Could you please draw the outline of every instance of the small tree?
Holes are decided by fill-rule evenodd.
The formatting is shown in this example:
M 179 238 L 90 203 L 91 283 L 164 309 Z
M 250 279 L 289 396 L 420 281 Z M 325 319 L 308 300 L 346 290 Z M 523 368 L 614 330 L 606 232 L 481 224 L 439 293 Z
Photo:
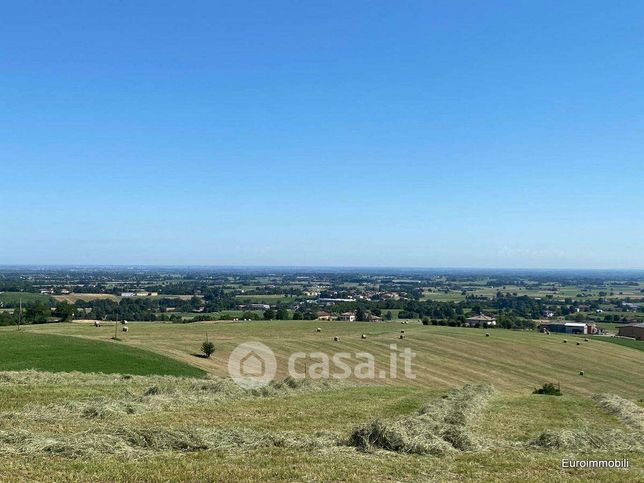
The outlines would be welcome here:
M 275 319 L 276 315 L 276 312 L 272 309 L 267 309 L 264 313 L 263 315 L 265 320 L 271 320 Z
M 356 320 L 359 321 L 365 321 L 366 319 L 366 314 L 363 308 L 362 307 L 358 307 L 356 311 Z
M 215 352 L 215 344 L 207 339 L 202 344 L 201 349 L 205 356 L 208 358 Z
M 71 321 L 73 318 L 75 310 L 75 306 L 64 301 L 58 303 L 55 308 L 54 315 L 61 318 L 61 322 Z

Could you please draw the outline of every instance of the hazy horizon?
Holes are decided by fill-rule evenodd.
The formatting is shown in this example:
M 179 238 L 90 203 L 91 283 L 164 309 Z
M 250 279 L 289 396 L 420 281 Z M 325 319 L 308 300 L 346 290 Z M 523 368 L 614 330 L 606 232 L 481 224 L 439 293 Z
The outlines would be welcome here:
M 63 269 L 134 270 L 138 269 L 147 270 L 173 270 L 186 271 L 190 270 L 237 271 L 264 271 L 273 270 L 277 272 L 354 272 L 372 272 L 380 270 L 384 272 L 450 273 L 469 272 L 491 273 L 498 272 L 523 273 L 555 273 L 559 272 L 582 273 L 634 273 L 638 274 L 644 272 L 644 268 L 588 268 L 546 267 L 542 268 L 530 267 L 443 267 L 401 266 L 349 266 L 277 265 L 183 265 L 161 264 L 156 265 L 124 264 L 0 264 L 0 270 L 22 269 L 45 270 Z

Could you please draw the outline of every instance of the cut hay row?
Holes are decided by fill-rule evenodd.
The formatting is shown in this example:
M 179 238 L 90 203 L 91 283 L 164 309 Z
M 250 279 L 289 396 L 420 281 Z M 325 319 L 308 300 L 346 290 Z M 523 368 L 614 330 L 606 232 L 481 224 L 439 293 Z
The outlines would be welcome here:
M 598 405 L 606 410 L 611 414 L 617 417 L 630 428 L 639 431 L 644 431 L 644 409 L 631 401 L 614 394 L 598 394 L 591 397 Z
M 470 451 L 481 449 L 483 443 L 471 430 L 472 424 L 481 414 L 494 390 L 489 384 L 467 385 L 460 389 L 450 391 L 446 396 L 422 407 L 416 415 L 400 419 L 387 421 L 377 420 L 354 430 L 348 441 L 349 445 L 365 451 L 379 449 L 405 453 L 442 455 L 452 451 Z
M 0 413 L 0 426 L 6 426 L 17 419 L 55 423 L 67 419 L 106 419 L 125 415 L 146 413 L 151 411 L 174 410 L 197 404 L 223 403 L 236 400 L 269 397 L 275 397 L 321 391 L 344 386 L 338 382 L 318 381 L 313 382 L 307 379 L 296 379 L 289 377 L 280 381 L 273 381 L 265 387 L 250 389 L 242 388 L 230 379 L 222 379 L 211 376 L 205 379 L 193 379 L 158 376 L 140 376 L 127 380 L 131 383 L 119 388 L 123 394 L 110 398 L 102 396 L 78 401 L 71 400 L 64 403 L 42 405 L 38 404 L 29 404 L 18 410 Z M 40 373 L 22 374 L 21 381 L 32 381 L 41 377 Z M 95 375 L 99 382 L 104 379 L 104 375 Z M 137 380 L 138 386 L 131 382 Z M 147 386 L 146 382 L 155 382 Z
M 137 375 L 71 372 L 48 372 L 32 370 L 22 371 L 0 371 L 0 386 L 45 386 L 49 385 L 58 386 L 90 387 L 99 386 L 128 386 L 134 384 L 182 384 L 186 385 L 201 382 L 210 378 L 192 378 L 171 376 L 149 375 L 141 376 Z
M 565 429 L 555 430 L 550 429 L 543 432 L 536 438 L 528 443 L 528 446 L 551 450 L 599 450 L 640 452 L 644 451 L 644 410 L 636 404 L 619 396 L 612 394 L 599 394 L 591 397 L 598 405 L 617 417 L 629 427 L 630 431 L 624 431 L 615 429 L 600 431 L 591 428 L 570 430 Z
M 35 434 L 27 431 L 0 431 L 0 451 L 4 455 L 54 455 L 68 457 L 89 457 L 104 454 L 126 454 L 131 457 L 142 456 L 149 452 L 172 451 L 186 452 L 231 449 L 252 449 L 266 447 L 277 447 L 306 450 L 327 448 L 339 445 L 337 436 L 325 432 L 309 436 L 288 432 L 263 433 L 247 429 L 175 429 L 157 428 L 131 429 L 123 427 L 118 427 L 109 431 L 103 430 L 94 430 L 68 435 Z
M 584 429 L 569 430 L 565 429 L 555 430 L 547 430 L 543 432 L 535 439 L 528 444 L 529 446 L 542 449 L 553 450 L 573 450 L 577 451 L 594 450 L 623 451 L 641 452 L 644 451 L 644 435 L 640 432 L 628 432 L 617 430 L 607 430 L 599 431 L 588 428 Z

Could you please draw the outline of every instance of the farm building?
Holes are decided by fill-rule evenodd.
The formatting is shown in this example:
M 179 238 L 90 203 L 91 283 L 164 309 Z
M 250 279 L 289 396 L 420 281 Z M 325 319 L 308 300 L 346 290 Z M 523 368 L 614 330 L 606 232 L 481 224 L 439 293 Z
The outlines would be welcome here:
M 622 302 L 622 306 L 628 311 L 638 311 L 642 306 L 642 304 L 638 303 Z
M 471 327 L 492 326 L 496 326 L 496 318 L 492 317 L 482 314 L 467 318 L 466 321 L 469 325 Z
M 345 312 L 340 315 L 340 320 L 352 322 L 356 320 L 356 317 L 355 313 L 351 312 Z
M 383 320 L 382 317 L 374 315 L 375 314 L 369 314 L 367 318 L 368 321 L 373 322 L 380 322 Z
M 319 310 L 317 319 L 320 320 L 331 320 L 331 314 L 328 312 L 324 311 L 320 311 Z
M 238 308 L 244 310 L 242 309 L 255 310 L 266 310 L 270 309 L 270 305 L 269 304 L 257 303 L 251 303 L 249 304 L 239 305 Z
M 315 302 L 322 304 L 332 304 L 344 302 L 355 302 L 355 298 L 318 298 Z
M 618 336 L 635 338 L 637 340 L 644 340 L 644 323 L 634 323 L 636 324 L 631 324 L 617 327 L 618 331 Z
M 597 330 L 595 325 L 582 322 L 572 322 L 558 321 L 539 325 L 538 329 L 542 332 L 567 333 L 568 334 L 591 334 L 596 333 Z

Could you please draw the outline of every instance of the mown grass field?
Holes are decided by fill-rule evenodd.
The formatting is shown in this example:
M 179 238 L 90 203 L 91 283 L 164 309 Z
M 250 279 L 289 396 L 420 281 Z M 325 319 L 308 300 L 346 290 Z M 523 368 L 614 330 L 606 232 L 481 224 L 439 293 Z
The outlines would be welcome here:
M 318 351 L 331 355 L 339 351 L 357 352 L 366 351 L 374 354 L 378 368 L 388 368 L 391 343 L 401 350 L 407 347 L 417 353 L 413 364 L 416 376 L 414 380 L 400 378 L 379 380 L 377 384 L 448 389 L 469 383 L 488 382 L 503 390 L 522 393 L 546 382 L 557 381 L 569 392 L 585 395 L 603 391 L 615 392 L 622 395 L 640 397 L 644 396 L 644 379 L 633 381 L 632 375 L 641 373 L 642 354 L 630 348 L 610 345 L 593 339 L 576 346 L 577 338 L 556 334 L 546 335 L 535 332 L 430 326 L 424 326 L 418 322 L 356 323 L 317 321 L 268 321 L 240 322 L 221 321 L 184 324 L 132 322 L 128 334 L 118 333 L 125 345 L 144 348 L 196 366 L 218 376 L 227 377 L 227 357 L 240 342 L 261 341 L 274 351 L 278 362 L 278 377 L 287 377 L 288 357 L 294 352 L 303 351 L 308 353 Z M 33 326 L 26 329 L 33 332 L 74 336 L 98 340 L 109 340 L 115 330 L 109 323 L 97 328 L 87 324 L 70 323 Z M 203 359 L 195 356 L 207 334 L 217 347 L 212 359 Z M 399 340 L 400 330 L 405 330 L 405 340 Z M 334 342 L 333 336 L 339 336 L 340 342 Z M 585 376 L 579 376 L 579 370 L 585 370 Z M 364 332 L 366 340 L 360 338 Z
M 73 337 L 34 333 L 23 330 L 3 330 L 0 334 L 0 371 L 36 370 L 58 372 L 69 372 L 74 371 L 149 375 L 153 374 L 197 377 L 204 374 L 200 369 L 150 351 L 137 349 L 115 342 L 107 342 L 81 339 Z
M 642 435 L 632 422 L 599 406 L 590 396 L 597 393 L 612 393 L 632 401 L 631 406 L 643 406 L 642 351 L 595 340 L 576 346 L 577 338 L 525 332 L 486 330 L 393 323 L 372 324 L 312 321 L 228 322 L 184 324 L 132 323 L 121 343 L 108 342 L 114 327 L 71 323 L 27 327 L 29 334 L 65 335 L 80 341 L 148 349 L 212 373 L 205 379 L 181 379 L 152 376 L 125 378 L 115 375 L 24 373 L 0 373 L 0 450 L 11 458 L 0 458 L 0 480 L 200 481 L 265 480 L 355 481 L 376 480 L 419 481 L 524 481 L 562 480 L 635 481 L 643 479 L 644 456 L 640 447 L 611 446 L 607 442 L 594 447 L 572 436 L 573 447 L 561 440 L 555 448 L 533 444 L 544 431 L 582 430 L 592 434 Z M 286 375 L 285 365 L 291 351 L 351 352 L 366 351 L 374 354 L 379 367 L 387 364 L 390 344 L 413 349 L 415 379 L 334 381 L 293 388 L 277 386 L 267 394 L 244 393 L 217 378 L 225 375 L 228 356 L 237 343 L 259 340 L 276 352 L 280 378 Z M 376 419 L 390 421 L 414 415 L 424 403 L 439 401 L 448 389 L 485 381 L 497 388 L 485 406 L 476 409 L 466 433 L 481 443 L 476 449 L 451 451 L 443 455 L 415 454 L 380 449 L 364 452 L 346 444 L 355 428 Z M 628 458 L 632 467 L 627 471 L 604 469 L 567 470 L 560 467 L 561 458 Z M 532 395 L 531 390 L 547 381 L 561 382 L 562 397 Z M 207 333 L 218 349 L 210 361 L 194 356 Z M 0 338 L 13 335 L 16 328 L 0 329 Z M 405 330 L 406 339 L 398 339 L 400 330 Z
M 95 293 L 71 293 L 73 294 L 58 295 L 54 295 L 53 298 L 57 301 L 64 301 L 72 304 L 79 300 L 85 301 L 100 300 L 111 300 L 117 302 L 121 300 L 121 297 L 116 295 L 111 294 Z

